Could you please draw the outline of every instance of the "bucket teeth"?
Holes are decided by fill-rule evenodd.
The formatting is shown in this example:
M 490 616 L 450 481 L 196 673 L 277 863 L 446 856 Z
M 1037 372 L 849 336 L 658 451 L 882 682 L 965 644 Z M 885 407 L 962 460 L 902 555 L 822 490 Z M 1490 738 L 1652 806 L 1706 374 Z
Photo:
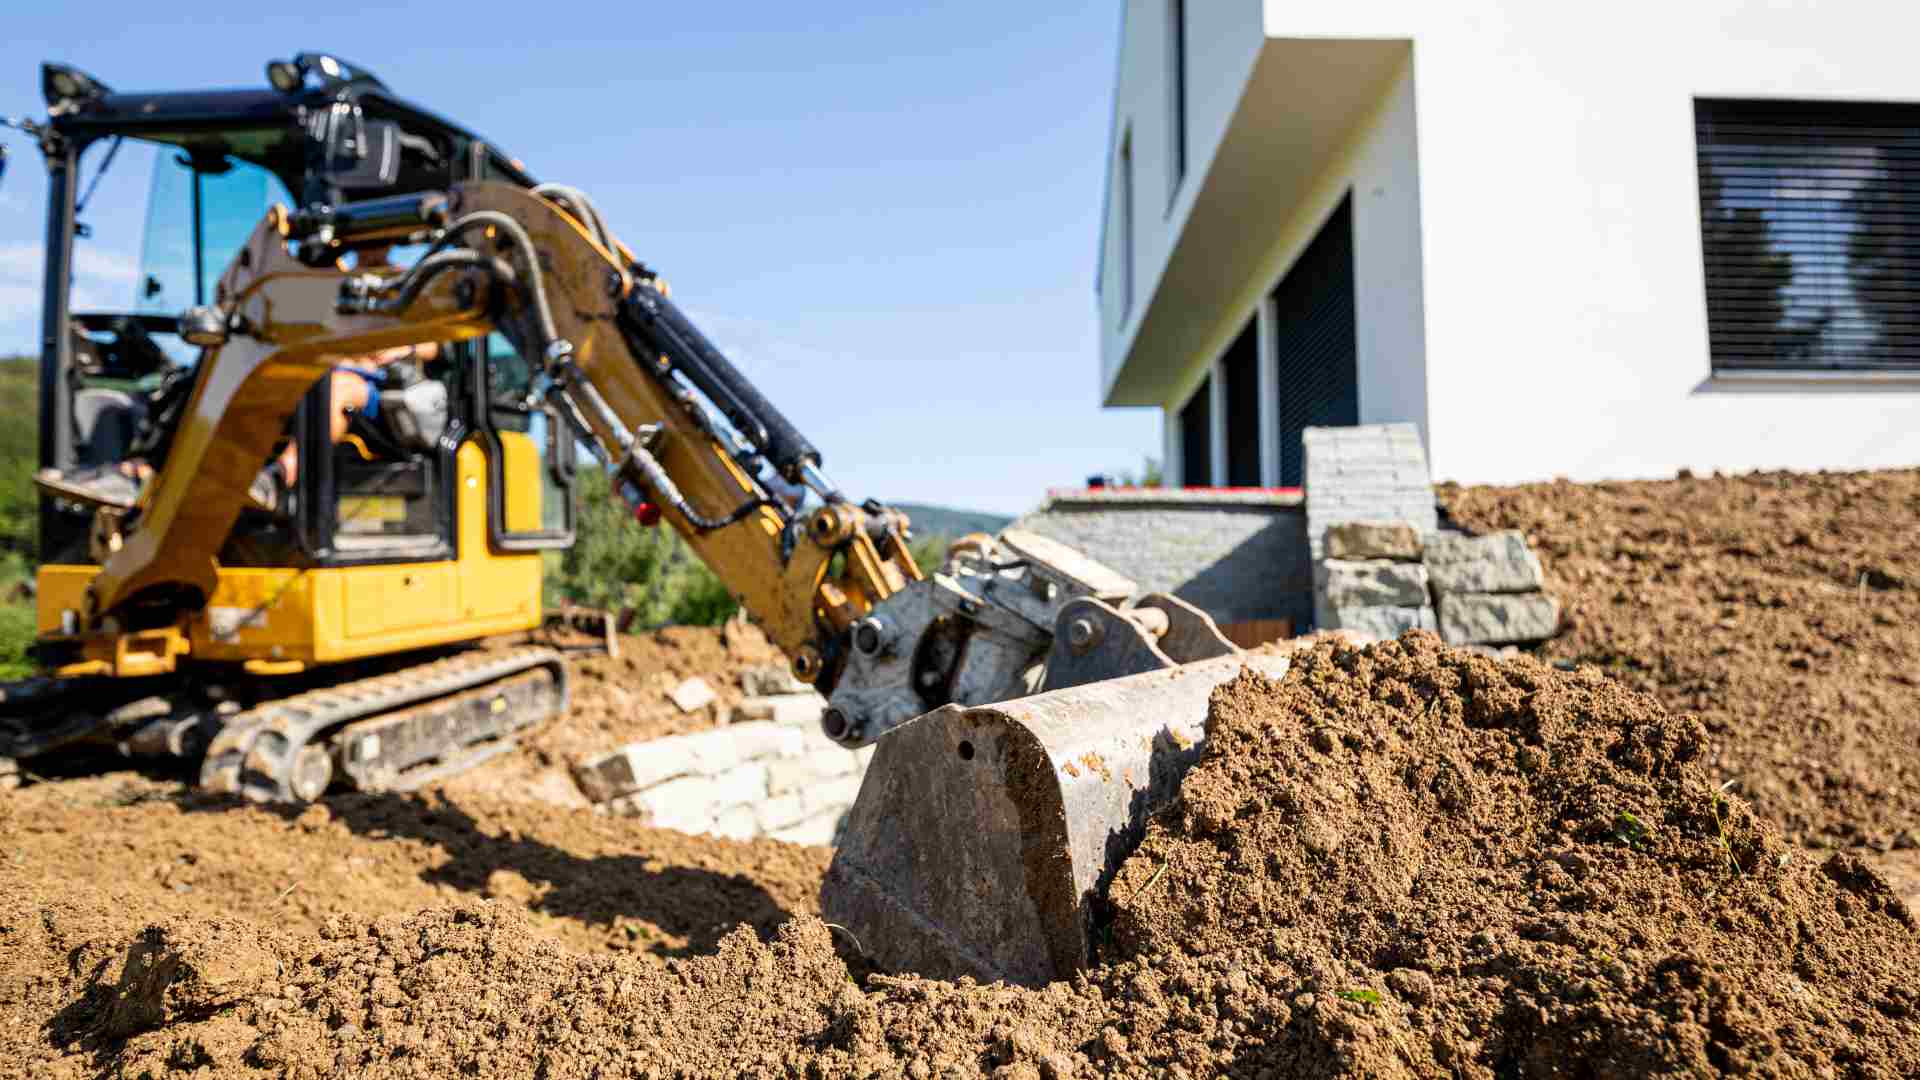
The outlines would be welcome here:
M 973 708 L 948 706 L 908 722 L 879 743 L 822 889 L 826 918 L 849 929 L 880 966 L 945 979 L 963 975 L 1037 987 L 1088 965 L 1095 904 L 1122 860 L 1136 847 L 1152 814 L 1173 801 L 1184 773 L 1199 757 L 1211 691 L 1247 665 L 1277 678 L 1287 668 L 1283 657 L 1227 657 Z

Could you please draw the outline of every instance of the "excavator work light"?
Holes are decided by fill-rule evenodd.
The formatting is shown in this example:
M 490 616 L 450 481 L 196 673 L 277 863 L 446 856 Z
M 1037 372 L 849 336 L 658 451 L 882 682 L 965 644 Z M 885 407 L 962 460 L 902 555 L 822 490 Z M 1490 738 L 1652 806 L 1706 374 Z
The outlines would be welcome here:
M 304 82 L 304 72 L 295 62 L 283 60 L 275 60 L 267 62 L 265 70 L 269 83 L 278 91 L 284 94 L 290 94 L 299 90 Z
M 69 109 L 78 104 L 94 100 L 109 92 L 106 86 L 77 68 L 49 63 L 42 66 L 43 95 L 51 110 Z

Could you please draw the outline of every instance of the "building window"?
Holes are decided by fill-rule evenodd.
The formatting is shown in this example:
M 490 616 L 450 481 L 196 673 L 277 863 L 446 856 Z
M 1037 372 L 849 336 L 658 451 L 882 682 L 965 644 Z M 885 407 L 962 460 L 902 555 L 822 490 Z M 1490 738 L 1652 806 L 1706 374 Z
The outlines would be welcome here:
M 1262 481 L 1261 472 L 1259 360 L 1257 319 L 1250 320 L 1222 358 L 1221 368 L 1224 374 L 1227 484 L 1233 487 L 1259 487 Z
M 1133 162 L 1131 148 L 1131 135 L 1129 131 L 1122 139 L 1118 154 L 1115 190 L 1118 240 L 1116 257 L 1120 292 L 1118 322 L 1124 326 L 1132 310 L 1134 297 L 1134 225 L 1133 202 Z
M 1170 208 L 1187 170 L 1187 73 L 1185 0 L 1167 0 L 1167 69 L 1170 173 L 1168 203 Z
M 1212 387 L 1210 375 L 1201 382 L 1179 414 L 1181 449 L 1181 484 L 1186 487 L 1207 487 L 1212 485 L 1211 466 L 1211 407 Z
M 1920 105 L 1819 102 L 1699 100 L 1695 104 L 1702 234 L 1711 358 L 1713 370 L 1920 370 Z

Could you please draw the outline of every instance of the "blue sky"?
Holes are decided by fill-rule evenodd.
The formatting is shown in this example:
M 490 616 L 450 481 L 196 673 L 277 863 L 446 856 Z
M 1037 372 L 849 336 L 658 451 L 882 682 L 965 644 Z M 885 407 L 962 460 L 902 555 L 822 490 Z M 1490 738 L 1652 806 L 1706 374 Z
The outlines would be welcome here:
M 736 3 L 695 5 L 582 2 L 555 7 L 332 4 L 324 15 L 245 3 L 181 6 L 104 0 L 79 20 L 56 4 L 9 12 L 0 54 L 0 113 L 42 115 L 37 66 L 45 58 L 73 63 L 119 89 L 259 84 L 265 60 L 304 49 L 333 51 L 373 70 L 398 92 L 468 125 L 526 161 L 536 176 L 586 188 L 630 247 L 672 281 L 676 296 L 824 451 L 828 470 L 850 493 L 1015 513 L 1092 472 L 1133 469 L 1160 444 L 1157 411 L 1100 409 L 1093 277 L 1118 17 L 1113 0 L 1051 5 L 991 0 L 962 5 Z M 35 351 L 44 186 L 35 150 L 10 136 L 11 163 L 0 191 L 0 352 Z M 151 155 L 123 152 L 86 215 L 96 232 L 80 252 L 76 288 L 82 305 L 130 303 Z

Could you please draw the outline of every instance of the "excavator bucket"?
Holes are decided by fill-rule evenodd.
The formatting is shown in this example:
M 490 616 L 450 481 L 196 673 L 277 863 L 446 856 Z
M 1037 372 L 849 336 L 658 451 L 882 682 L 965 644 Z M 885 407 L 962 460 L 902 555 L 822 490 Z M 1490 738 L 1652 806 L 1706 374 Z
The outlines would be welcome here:
M 850 932 L 868 957 L 885 969 L 1035 986 L 1069 976 L 1089 963 L 1097 903 L 1120 863 L 1139 843 L 1150 815 L 1172 802 L 1184 773 L 1199 758 L 1210 693 L 1246 665 L 1276 678 L 1287 670 L 1285 657 L 1229 655 L 984 706 L 949 705 L 907 722 L 880 740 L 822 889 L 825 917 Z

